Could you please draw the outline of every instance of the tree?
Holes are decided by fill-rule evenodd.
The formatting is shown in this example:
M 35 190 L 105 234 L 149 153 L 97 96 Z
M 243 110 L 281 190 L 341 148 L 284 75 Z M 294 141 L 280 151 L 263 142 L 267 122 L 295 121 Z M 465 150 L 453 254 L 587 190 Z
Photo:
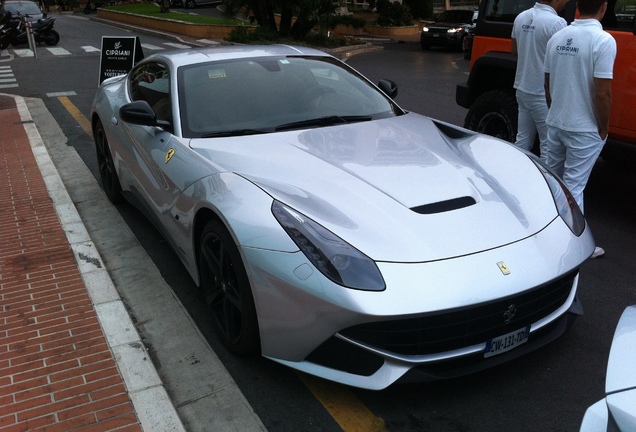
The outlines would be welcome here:
M 281 37 L 291 37 L 299 40 L 303 38 L 320 22 L 327 22 L 329 16 L 334 14 L 336 6 L 331 0 L 225 0 L 226 15 L 234 16 L 243 10 L 253 17 L 259 27 L 267 29 Z M 276 24 L 275 10 L 280 11 L 280 22 Z M 326 29 L 327 25 L 321 26 Z
M 160 13 L 166 13 L 170 12 L 170 0 L 161 0 L 160 3 Z

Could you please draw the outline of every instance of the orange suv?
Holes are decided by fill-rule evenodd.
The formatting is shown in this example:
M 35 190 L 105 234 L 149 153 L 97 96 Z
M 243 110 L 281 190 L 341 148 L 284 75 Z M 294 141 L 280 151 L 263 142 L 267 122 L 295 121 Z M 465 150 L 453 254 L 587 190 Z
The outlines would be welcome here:
M 511 142 L 515 140 L 517 129 L 517 103 L 513 86 L 516 67 L 516 58 L 510 52 L 512 26 L 515 18 L 520 12 L 533 6 L 535 0 L 482 0 L 477 21 L 472 39 L 465 45 L 469 51 L 465 57 L 471 59 L 470 73 L 466 84 L 458 85 L 456 91 L 456 101 L 458 105 L 468 109 L 464 126 L 469 129 L 495 136 Z M 626 143 L 632 145 L 636 143 L 636 0 L 610 0 L 607 13 L 602 22 L 605 30 L 612 34 L 617 43 L 617 55 L 614 66 L 614 76 L 612 84 L 613 100 L 610 121 L 610 133 L 608 142 L 614 144 Z M 561 14 L 568 23 L 573 22 L 576 12 L 575 0 L 571 0 Z

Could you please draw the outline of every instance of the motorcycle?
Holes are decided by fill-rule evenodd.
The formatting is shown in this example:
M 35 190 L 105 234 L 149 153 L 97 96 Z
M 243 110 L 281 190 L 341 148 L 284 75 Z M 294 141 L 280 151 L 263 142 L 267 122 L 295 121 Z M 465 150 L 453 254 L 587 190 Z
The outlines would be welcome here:
M 98 0 L 92 0 L 94 1 L 89 0 L 86 5 L 84 9 L 84 14 L 88 14 L 94 12 L 96 13 L 98 8 L 105 6 L 105 2 Z
M 4 16 L 2 20 L 4 22 L 0 35 L 0 49 L 6 49 L 10 44 L 14 46 L 28 43 L 27 32 L 27 28 L 24 19 L 19 15 L 15 17 L 11 16 L 7 20 Z M 53 46 L 57 45 L 60 39 L 59 33 L 53 27 L 56 18 L 47 17 L 31 24 L 35 42 L 43 42 L 49 46 Z

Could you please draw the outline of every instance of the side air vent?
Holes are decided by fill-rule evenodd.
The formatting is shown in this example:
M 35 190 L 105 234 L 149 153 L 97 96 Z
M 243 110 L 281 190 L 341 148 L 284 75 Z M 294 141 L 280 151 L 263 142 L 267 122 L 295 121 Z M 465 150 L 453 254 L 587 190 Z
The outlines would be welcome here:
M 476 204 L 476 202 L 474 198 L 466 196 L 449 200 L 433 203 L 411 208 L 411 210 L 419 214 L 432 214 L 446 212 L 470 206 Z

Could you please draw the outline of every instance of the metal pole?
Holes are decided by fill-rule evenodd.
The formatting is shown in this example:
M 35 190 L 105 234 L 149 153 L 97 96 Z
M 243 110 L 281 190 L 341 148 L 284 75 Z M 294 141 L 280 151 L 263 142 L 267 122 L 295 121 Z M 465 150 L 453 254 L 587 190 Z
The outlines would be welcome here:
M 34 58 L 37 58 L 36 44 L 33 32 L 32 24 L 28 21 L 26 17 L 24 18 L 27 35 L 28 43 L 29 43 L 29 47 L 32 51 L 34 54 Z

